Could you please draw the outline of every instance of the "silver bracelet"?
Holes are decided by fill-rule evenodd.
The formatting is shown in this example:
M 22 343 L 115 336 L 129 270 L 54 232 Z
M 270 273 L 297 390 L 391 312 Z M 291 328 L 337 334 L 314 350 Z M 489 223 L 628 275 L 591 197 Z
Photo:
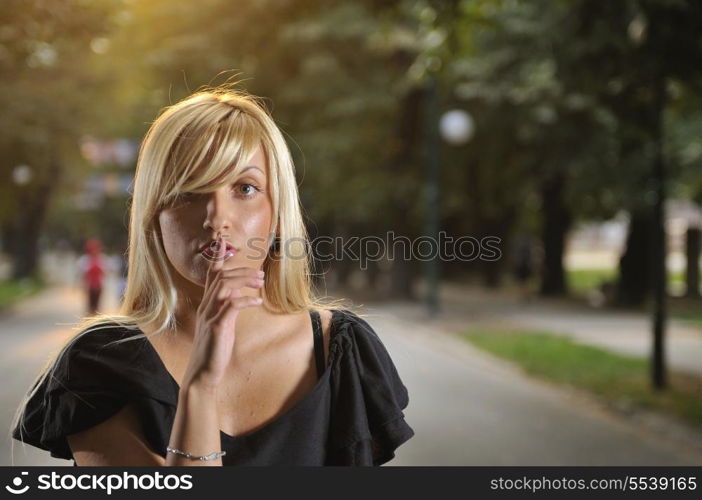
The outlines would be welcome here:
M 215 460 L 225 455 L 226 455 L 226 451 L 214 452 L 207 455 L 195 455 L 173 448 L 167 447 L 167 451 L 176 454 L 184 456 L 188 458 L 208 461 L 209 460 Z

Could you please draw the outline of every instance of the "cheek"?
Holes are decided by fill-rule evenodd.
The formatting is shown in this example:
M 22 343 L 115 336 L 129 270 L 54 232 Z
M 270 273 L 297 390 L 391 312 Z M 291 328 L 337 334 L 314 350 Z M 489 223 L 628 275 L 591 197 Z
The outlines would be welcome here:
M 246 241 L 243 242 L 245 248 L 249 249 L 249 255 L 264 258 L 268 251 L 268 241 L 272 218 L 271 207 L 269 203 L 266 203 L 262 206 L 250 211 L 244 219 L 242 226 Z
M 186 229 L 187 225 L 183 224 L 183 218 L 167 212 L 163 212 L 159 217 L 159 221 L 164 248 L 167 255 L 172 262 L 180 257 L 184 253 L 186 246 L 184 242 L 188 240 L 188 233 Z
M 243 225 L 247 234 L 253 236 L 265 235 L 270 227 L 271 217 L 270 211 L 261 210 L 252 213 L 247 217 L 242 225 Z

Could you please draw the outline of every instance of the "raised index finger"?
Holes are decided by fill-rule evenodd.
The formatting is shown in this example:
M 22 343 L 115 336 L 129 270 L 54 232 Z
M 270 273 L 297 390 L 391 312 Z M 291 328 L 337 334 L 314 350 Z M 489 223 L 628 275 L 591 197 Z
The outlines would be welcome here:
M 217 244 L 218 246 L 215 255 L 214 260 L 210 264 L 207 275 L 206 280 L 205 289 L 207 290 L 212 281 L 217 273 L 222 270 L 223 266 L 225 252 L 227 247 L 224 243 L 221 233 L 218 237 Z

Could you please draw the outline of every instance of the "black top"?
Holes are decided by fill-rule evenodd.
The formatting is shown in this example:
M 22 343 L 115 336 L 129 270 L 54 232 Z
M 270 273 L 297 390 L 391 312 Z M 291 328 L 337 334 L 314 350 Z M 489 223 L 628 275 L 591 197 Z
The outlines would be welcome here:
M 413 436 L 415 431 L 405 422 L 403 411 L 409 403 L 407 390 L 381 340 L 365 320 L 348 310 L 332 310 L 328 363 L 325 368 L 321 321 L 318 312 L 311 310 L 317 371 L 320 375 L 316 386 L 293 407 L 261 428 L 240 436 L 231 436 L 220 431 L 224 465 L 379 465 L 393 459 L 395 449 Z M 54 377 L 44 383 L 29 401 L 20 424 L 12 432 L 13 438 L 49 451 L 54 458 L 73 459 L 66 436 L 89 428 L 113 416 L 128 402 L 133 403 L 138 413 L 146 441 L 151 449 L 165 457 L 178 401 L 179 387 L 146 337 L 106 346 L 111 341 L 140 334 L 142 330 L 130 330 L 116 324 L 91 328 L 71 344 L 57 361 Z M 23 423 L 23 437 L 18 430 Z

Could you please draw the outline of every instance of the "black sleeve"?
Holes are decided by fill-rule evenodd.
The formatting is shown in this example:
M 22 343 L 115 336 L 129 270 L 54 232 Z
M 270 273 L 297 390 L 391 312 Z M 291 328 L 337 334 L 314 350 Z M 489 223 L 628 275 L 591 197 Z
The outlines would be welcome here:
M 333 335 L 341 335 L 335 342 L 337 351 L 334 358 L 335 368 L 332 373 L 332 418 L 330 430 L 330 454 L 328 458 L 330 465 L 380 465 L 394 458 L 396 449 L 414 435 L 414 430 L 407 424 L 403 411 L 409 404 L 408 393 L 387 350 L 376 333 L 366 321 L 350 311 L 343 311 L 344 318 Z
M 92 427 L 108 419 L 129 403 L 133 403 L 138 414 L 147 443 L 154 451 L 164 456 L 170 435 L 168 423 L 173 421 L 177 404 L 177 390 L 169 379 L 165 377 L 145 344 L 149 340 L 138 338 L 115 344 L 111 342 L 133 336 L 135 333 L 117 325 L 103 325 L 90 328 L 75 337 L 60 354 L 48 375 L 38 387 L 33 387 L 22 417 L 11 433 L 14 439 L 48 451 L 54 458 L 73 459 L 66 436 Z

